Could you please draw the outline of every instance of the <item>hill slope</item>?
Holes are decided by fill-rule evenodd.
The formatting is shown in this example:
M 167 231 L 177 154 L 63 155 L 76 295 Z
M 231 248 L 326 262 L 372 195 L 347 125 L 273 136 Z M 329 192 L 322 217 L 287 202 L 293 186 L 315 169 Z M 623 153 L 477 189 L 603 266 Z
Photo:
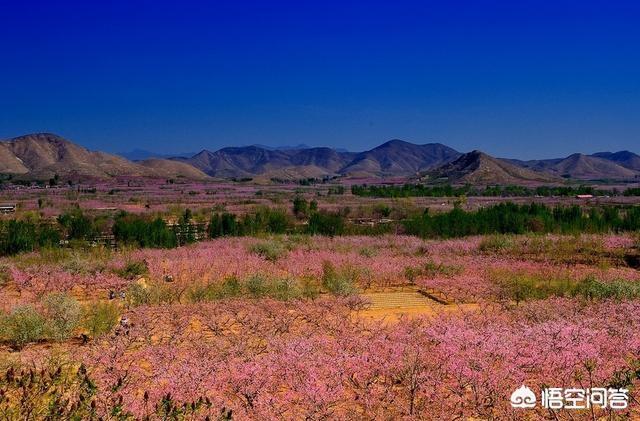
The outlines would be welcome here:
M 267 149 L 257 146 L 223 148 L 215 152 L 205 150 L 187 159 L 175 158 L 191 164 L 211 176 L 224 177 L 248 177 L 256 175 L 277 174 L 290 173 L 312 173 L 320 175 L 334 175 L 338 174 L 367 176 L 404 175 L 414 175 L 419 171 L 428 169 L 449 162 L 458 157 L 460 153 L 444 145 L 438 144 L 417 145 L 399 140 L 392 140 L 363 153 L 342 152 L 331 148 L 322 147 L 303 149 Z M 294 167 L 306 167 L 305 171 L 294 171 Z
M 211 178 L 207 174 L 187 163 L 174 160 L 162 159 L 153 159 L 153 158 L 137 162 L 138 164 L 152 170 L 158 177 L 173 178 L 185 178 L 195 180 L 203 180 Z
M 21 161 L 28 171 L 29 177 L 43 179 L 50 178 L 57 174 L 62 178 L 79 177 L 106 178 L 125 175 L 132 176 L 145 176 L 152 175 L 150 171 L 144 167 L 135 164 L 121 157 L 101 152 L 90 151 L 63 138 L 53 134 L 45 133 L 40 133 L 16 137 L 3 143 L 12 154 Z
M 638 175 L 638 172 L 624 167 L 606 159 L 580 154 L 574 154 L 545 169 L 550 172 L 566 178 L 570 178 L 586 180 L 605 179 L 619 180 L 632 179 Z
M 352 161 L 339 172 L 349 175 L 379 176 L 392 175 L 414 175 L 418 172 L 430 169 L 452 161 L 461 156 L 459 152 L 447 146 L 437 143 L 418 145 L 399 140 L 391 140 L 371 150 L 357 154 Z
M 37 133 L 14 138 L 0 143 L 0 173 L 15 174 L 23 178 L 45 180 L 57 175 L 63 179 L 71 179 L 79 181 L 98 179 L 107 179 L 120 176 L 131 177 L 161 177 L 166 178 L 178 176 L 201 179 L 205 175 L 196 169 L 181 163 L 171 161 L 155 160 L 142 165 L 130 161 L 122 157 L 98 151 L 91 151 L 54 134 L 46 133 Z
M 426 173 L 424 178 L 432 180 L 438 179 L 452 183 L 486 184 L 490 185 L 552 183 L 560 181 L 559 179 L 551 175 L 520 167 L 507 161 L 496 158 L 477 150 L 461 156 L 454 161 Z
M 640 171 L 640 156 L 632 152 L 628 151 L 620 151 L 615 153 L 609 152 L 602 152 L 591 155 L 593 157 L 605 159 L 616 163 L 626 168 L 631 169 L 636 171 Z
M 283 150 L 267 149 L 253 145 L 244 147 L 227 147 L 214 152 L 204 150 L 188 159 L 177 159 L 190 164 L 211 176 L 220 177 L 251 177 L 256 175 L 271 174 L 275 176 L 285 174 L 281 171 L 287 169 L 289 174 L 300 173 L 306 173 L 307 170 L 294 171 L 294 167 L 315 168 L 310 172 L 318 176 L 336 174 L 356 154 L 341 152 L 328 148 L 290 149 Z

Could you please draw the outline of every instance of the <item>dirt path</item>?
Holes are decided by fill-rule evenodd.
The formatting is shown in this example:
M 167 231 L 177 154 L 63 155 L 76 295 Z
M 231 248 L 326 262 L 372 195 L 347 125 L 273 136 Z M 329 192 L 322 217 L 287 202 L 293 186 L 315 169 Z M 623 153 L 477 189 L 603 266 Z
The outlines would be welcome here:
M 416 290 L 404 290 L 397 291 L 371 292 L 361 294 L 361 296 L 372 303 L 369 307 L 357 313 L 360 317 L 379 320 L 383 319 L 387 321 L 396 321 L 402 316 L 409 317 L 413 317 L 435 315 L 447 312 L 470 311 L 476 310 L 479 306 L 475 303 L 457 304 L 444 304 L 433 299 Z

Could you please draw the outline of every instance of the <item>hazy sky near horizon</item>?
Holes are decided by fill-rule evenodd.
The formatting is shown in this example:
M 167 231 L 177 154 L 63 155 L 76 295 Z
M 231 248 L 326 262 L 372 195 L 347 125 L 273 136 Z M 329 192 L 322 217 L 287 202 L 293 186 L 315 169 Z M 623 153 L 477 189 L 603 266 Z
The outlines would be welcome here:
M 632 1 L 360 1 L 285 2 L 271 1 L 143 1 L 62 1 L 3 2 L 0 18 L 0 139 L 41 131 L 54 132 L 90 148 L 116 152 L 138 148 L 171 153 L 249 144 L 331 146 L 363 151 L 395 137 L 416 143 L 442 142 L 463 152 L 478 148 L 494 155 L 521 158 L 557 157 L 576 152 L 629 149 L 640 153 L 640 3 Z

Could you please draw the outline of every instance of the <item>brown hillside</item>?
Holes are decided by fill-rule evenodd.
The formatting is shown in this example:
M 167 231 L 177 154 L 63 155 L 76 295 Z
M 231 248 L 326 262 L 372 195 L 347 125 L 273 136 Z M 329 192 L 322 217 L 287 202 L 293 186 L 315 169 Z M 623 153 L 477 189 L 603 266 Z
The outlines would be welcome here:
M 462 183 L 495 185 L 522 184 L 551 183 L 561 181 L 557 177 L 547 174 L 520 167 L 500 159 L 495 158 L 480 151 L 474 151 L 463 155 L 453 162 L 444 165 L 436 169 L 425 174 L 428 179 L 432 180 L 436 179 L 453 183 Z

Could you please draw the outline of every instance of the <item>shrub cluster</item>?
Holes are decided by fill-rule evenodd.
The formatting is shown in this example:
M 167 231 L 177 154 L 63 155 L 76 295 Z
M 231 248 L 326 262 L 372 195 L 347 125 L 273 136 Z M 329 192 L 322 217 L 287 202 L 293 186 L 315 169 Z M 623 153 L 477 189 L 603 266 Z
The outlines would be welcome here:
M 117 242 L 134 245 L 140 247 L 169 248 L 176 247 L 178 243 L 176 232 L 168 227 L 164 221 L 160 218 L 149 220 L 143 217 L 121 213 L 116 218 L 113 228 L 113 233 Z
M 291 228 L 292 224 L 288 215 L 284 210 L 265 207 L 261 207 L 254 214 L 247 214 L 241 217 L 231 213 L 214 213 L 210 220 L 208 230 L 209 237 L 212 238 L 231 236 L 256 235 L 261 234 L 282 234 Z
M 40 247 L 57 246 L 60 241 L 60 236 L 57 230 L 45 224 L 38 224 L 28 221 L 11 220 L 7 221 L 0 221 L 0 255 L 10 255 L 22 252 L 30 252 Z
M 285 301 L 301 298 L 315 298 L 320 292 L 320 288 L 318 284 L 311 279 L 306 279 L 298 280 L 287 278 L 269 278 L 256 274 L 242 281 L 235 277 L 230 277 L 221 282 L 213 282 L 193 285 L 189 290 L 187 294 L 190 301 L 195 302 L 211 301 L 220 299 L 244 297 L 249 298 L 271 298 L 276 300 Z
M 74 298 L 62 293 L 51 293 L 42 299 L 38 308 L 29 304 L 15 307 L 10 313 L 0 315 L 0 337 L 14 348 L 19 349 L 23 348 L 26 344 L 47 339 L 57 341 L 63 341 L 70 338 L 80 329 L 85 330 L 94 337 L 110 332 L 117 323 L 120 315 L 119 308 L 113 303 L 93 303 L 84 309 Z
M 603 300 L 607 299 L 624 300 L 640 298 L 640 283 L 624 280 L 616 280 L 609 282 L 603 282 L 591 276 L 581 280 L 576 280 L 569 277 L 537 274 L 513 273 L 511 274 L 494 274 L 494 281 L 498 287 L 500 292 L 499 296 L 503 299 L 519 302 L 535 299 L 545 299 L 551 297 L 579 297 L 589 300 Z
M 416 279 L 424 277 L 429 278 L 433 278 L 437 276 L 450 277 L 460 274 L 463 270 L 463 268 L 459 266 L 451 265 L 429 261 L 420 266 L 409 266 L 404 269 L 404 275 L 410 282 L 414 282 Z

